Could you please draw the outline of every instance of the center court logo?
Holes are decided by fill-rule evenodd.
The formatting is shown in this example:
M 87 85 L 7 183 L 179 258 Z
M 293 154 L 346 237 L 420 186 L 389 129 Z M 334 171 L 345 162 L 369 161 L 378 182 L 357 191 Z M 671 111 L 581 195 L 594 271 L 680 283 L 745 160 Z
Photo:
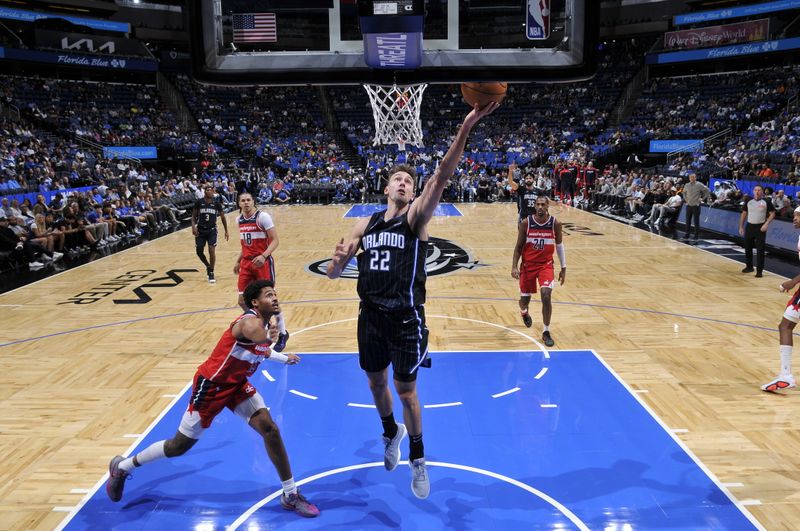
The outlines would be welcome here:
M 470 253 L 453 242 L 445 239 L 429 237 L 428 252 L 426 263 L 426 271 L 428 276 L 442 275 L 451 273 L 465 269 L 469 270 L 486 265 L 474 260 Z M 307 266 L 307 270 L 312 273 L 325 276 L 330 258 L 311 263 Z M 358 279 L 358 272 L 355 258 L 354 257 L 341 274 L 341 278 Z

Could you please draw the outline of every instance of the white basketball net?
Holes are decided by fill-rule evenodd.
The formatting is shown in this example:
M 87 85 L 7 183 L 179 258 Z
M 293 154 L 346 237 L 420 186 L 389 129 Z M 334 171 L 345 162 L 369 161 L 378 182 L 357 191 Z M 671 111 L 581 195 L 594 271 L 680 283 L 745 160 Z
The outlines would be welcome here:
M 420 147 L 423 146 L 423 138 L 420 115 L 423 94 L 428 84 L 391 86 L 363 84 L 369 96 L 374 118 L 376 132 L 374 138 L 373 145 L 386 144 L 408 144 Z

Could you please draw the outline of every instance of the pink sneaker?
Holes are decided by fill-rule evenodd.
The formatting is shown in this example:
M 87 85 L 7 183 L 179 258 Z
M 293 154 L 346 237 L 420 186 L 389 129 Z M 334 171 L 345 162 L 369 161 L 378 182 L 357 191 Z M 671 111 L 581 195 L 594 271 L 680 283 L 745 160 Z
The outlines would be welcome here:
M 317 517 L 320 513 L 319 509 L 313 504 L 308 501 L 298 490 L 297 492 L 288 496 L 285 493 L 281 495 L 280 499 L 282 507 L 287 510 L 291 510 L 304 517 L 311 518 Z
M 781 374 L 776 379 L 772 381 L 767 384 L 761 386 L 761 390 L 769 392 L 775 392 L 783 390 L 790 389 L 796 387 L 796 383 L 794 377 L 789 374 Z

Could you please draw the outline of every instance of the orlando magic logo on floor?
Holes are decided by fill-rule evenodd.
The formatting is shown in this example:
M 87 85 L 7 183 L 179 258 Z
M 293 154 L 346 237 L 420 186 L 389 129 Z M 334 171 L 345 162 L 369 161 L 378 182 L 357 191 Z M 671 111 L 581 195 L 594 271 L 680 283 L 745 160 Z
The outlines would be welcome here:
M 475 260 L 469 252 L 452 241 L 434 237 L 430 237 L 426 262 L 426 269 L 428 276 L 449 274 L 464 269 L 471 269 L 487 265 Z M 310 272 L 324 276 L 329 259 L 324 259 L 309 264 L 306 269 Z M 355 257 L 342 273 L 341 278 L 358 279 L 358 274 Z

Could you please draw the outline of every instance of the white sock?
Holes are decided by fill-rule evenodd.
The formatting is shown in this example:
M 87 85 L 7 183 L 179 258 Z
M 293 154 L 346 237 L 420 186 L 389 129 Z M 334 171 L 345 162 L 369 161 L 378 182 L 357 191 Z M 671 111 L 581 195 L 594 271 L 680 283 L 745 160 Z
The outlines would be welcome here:
M 549 325 L 544 325 L 543 328 L 543 332 L 549 332 Z
M 136 455 L 136 460 L 140 466 L 166 457 L 164 450 L 164 446 L 166 441 L 162 440 L 152 444 L 148 447 Z M 135 466 L 133 458 L 127 458 L 119 464 L 119 468 L 129 473 Z
M 282 313 L 279 313 L 275 315 L 276 323 L 279 329 L 280 334 L 281 333 L 286 333 L 285 321 L 283 317 Z
M 119 463 L 118 468 L 126 472 L 130 472 L 135 466 L 133 460 L 133 458 L 129 457 Z
M 297 488 L 294 481 L 293 476 L 289 479 L 281 482 L 283 490 L 285 495 L 288 496 L 297 492 Z
M 791 375 L 792 349 L 793 347 L 790 345 L 781 345 L 780 348 L 781 370 L 781 374 L 786 375 Z

